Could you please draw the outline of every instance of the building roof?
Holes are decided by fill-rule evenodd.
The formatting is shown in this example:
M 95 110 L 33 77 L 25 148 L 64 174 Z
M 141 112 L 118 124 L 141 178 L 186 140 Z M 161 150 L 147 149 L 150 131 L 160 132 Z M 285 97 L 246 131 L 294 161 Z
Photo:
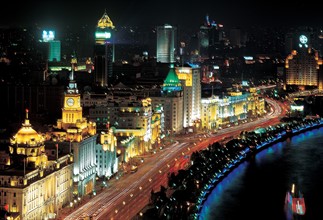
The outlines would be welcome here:
M 103 28 L 101 29 L 108 28 L 114 29 L 116 27 L 113 24 L 113 23 L 107 14 L 106 11 L 105 11 L 103 15 L 99 20 L 97 26 L 99 28 Z
M 28 108 L 26 111 L 26 116 L 25 121 L 22 125 L 22 129 L 21 127 L 13 138 L 13 141 L 18 144 L 27 143 L 28 143 L 32 140 L 33 141 L 39 142 L 43 142 L 44 141 L 43 137 L 34 130 L 31 125 L 28 118 Z
M 174 66 L 171 66 L 167 76 L 164 82 L 163 87 L 164 92 L 165 90 L 178 91 L 182 89 L 182 86 L 180 81 L 175 71 Z

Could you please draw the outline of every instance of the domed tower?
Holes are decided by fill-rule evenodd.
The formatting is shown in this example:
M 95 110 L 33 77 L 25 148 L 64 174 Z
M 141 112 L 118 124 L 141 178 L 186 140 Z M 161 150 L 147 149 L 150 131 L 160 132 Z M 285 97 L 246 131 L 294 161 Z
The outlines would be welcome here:
M 36 168 L 40 167 L 41 168 L 45 168 L 48 159 L 45 153 L 45 143 L 44 145 L 45 138 L 33 129 L 28 118 L 28 108 L 26 111 L 26 117 L 24 122 L 21 127 L 18 131 L 10 140 L 9 150 L 10 158 L 10 163 L 13 163 L 19 166 L 20 164 L 24 163 L 25 158 L 25 163 L 27 167 Z
M 104 87 L 108 86 L 108 78 L 112 78 L 112 64 L 114 61 L 114 30 L 115 26 L 105 11 L 103 15 L 99 20 L 96 28 L 95 35 L 94 61 L 94 69 L 95 73 L 94 82 L 97 86 Z

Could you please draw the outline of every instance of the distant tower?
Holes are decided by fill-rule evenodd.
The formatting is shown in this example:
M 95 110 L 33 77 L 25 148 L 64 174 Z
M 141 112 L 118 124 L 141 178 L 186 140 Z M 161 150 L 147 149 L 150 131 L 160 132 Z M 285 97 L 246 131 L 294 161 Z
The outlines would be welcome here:
M 322 79 L 321 74 L 322 70 L 320 70 L 322 66 L 322 60 L 319 56 L 318 52 L 312 48 L 308 38 L 306 35 L 303 34 L 299 36 L 299 44 L 297 50 L 292 50 L 291 54 L 288 55 L 285 62 L 286 76 L 286 81 L 285 88 L 288 86 L 297 86 L 301 89 L 307 89 L 304 87 L 308 86 L 317 88 L 322 89 Z
M 165 25 L 157 27 L 157 62 L 166 63 L 174 63 L 175 61 L 175 54 L 177 35 L 177 28 L 173 26 L 165 24 Z
M 98 22 L 95 33 L 95 37 L 94 60 L 94 73 L 95 75 L 94 80 L 96 85 L 103 87 L 108 86 L 108 78 L 111 78 L 113 73 L 112 70 L 112 65 L 114 61 L 114 40 L 113 42 L 114 35 L 114 26 L 112 22 L 105 11 L 103 15 Z
M 42 41 L 48 44 L 47 59 L 48 61 L 53 62 L 60 62 L 61 60 L 61 43 L 59 40 L 55 40 L 55 31 L 49 31 L 43 30 L 42 35 Z

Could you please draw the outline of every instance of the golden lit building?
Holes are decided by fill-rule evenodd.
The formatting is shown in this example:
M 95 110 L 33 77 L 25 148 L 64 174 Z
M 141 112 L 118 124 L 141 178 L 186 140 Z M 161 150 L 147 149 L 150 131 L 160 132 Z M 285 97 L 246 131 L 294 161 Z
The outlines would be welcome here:
M 130 158 L 144 153 L 149 151 L 154 147 L 156 142 L 161 138 L 163 116 L 160 105 L 153 109 L 150 98 L 139 98 L 136 96 L 120 96 L 116 93 L 115 95 L 111 89 L 111 95 L 92 94 L 83 96 L 83 103 L 94 103 L 89 110 L 89 116 L 92 120 L 96 120 L 96 123 L 100 125 L 100 129 L 103 133 L 110 132 L 109 128 L 113 127 L 113 133 L 116 137 L 118 142 L 117 153 L 120 157 L 120 162 L 124 161 L 127 162 Z M 124 91 L 130 91 L 124 85 L 120 85 Z
M 69 154 L 61 154 L 56 147 L 53 148 L 45 146 L 45 135 L 40 134 L 33 129 L 29 121 L 27 110 L 25 121 L 19 130 L 10 140 L 9 153 L 5 163 L 1 164 L 0 181 L 0 205 L 6 208 L 10 214 L 9 219 L 22 219 L 26 220 L 53 219 L 59 214 L 59 210 L 63 207 L 70 204 L 72 200 L 72 178 L 73 164 Z
M 201 118 L 202 128 L 211 131 L 230 124 L 231 123 L 240 123 L 238 122 L 247 118 L 248 106 L 248 97 L 251 95 L 248 93 L 242 94 L 242 91 L 232 90 L 227 92 L 227 95 L 222 98 L 217 96 L 213 96 L 209 98 L 201 98 Z
M 114 134 L 114 128 L 112 127 L 113 128 L 109 128 L 107 132 L 101 132 L 99 138 L 100 136 L 100 144 L 97 145 L 96 152 L 97 175 L 97 176 L 102 177 L 110 178 L 112 175 L 118 171 L 118 167 L 117 146 L 117 139 L 115 135 Z
M 298 50 L 293 50 L 287 57 L 285 63 L 286 76 L 285 89 L 289 86 L 296 86 L 300 89 L 304 91 L 306 86 L 309 87 L 318 88 L 320 84 L 319 81 L 320 76 L 319 75 L 322 70 L 320 70 L 322 67 L 322 60 L 319 56 L 319 52 L 310 47 L 307 36 L 303 35 L 300 35 L 299 40 L 299 46 Z
M 74 69 L 72 68 L 70 79 L 66 94 L 64 96 L 64 102 L 62 110 L 62 119 L 57 119 L 57 126 L 47 134 L 47 142 L 57 143 L 60 151 L 67 151 L 73 155 L 74 162 L 73 173 L 73 180 L 74 188 L 73 193 L 74 197 L 80 197 L 89 194 L 95 193 L 96 173 L 96 150 L 97 144 L 96 123 L 91 121 L 88 122 L 86 118 L 83 118 L 83 112 L 80 100 L 81 98 L 77 88 L 77 85 L 74 79 Z
M 128 162 L 129 158 L 148 152 L 152 149 L 152 118 L 153 114 L 151 102 L 151 98 L 146 98 L 138 99 L 134 97 L 129 97 L 129 99 L 122 99 L 122 101 L 118 102 L 118 112 L 116 120 L 115 119 L 113 123 L 115 127 L 115 134 L 117 137 L 118 141 L 120 141 L 121 145 L 118 149 L 122 156 L 121 157 L 123 161 Z
M 202 98 L 201 101 L 201 123 L 202 129 L 207 130 L 213 131 L 218 128 L 218 127 L 220 123 L 217 112 L 218 112 L 218 103 L 219 97 L 217 96 L 211 96 L 213 97 L 206 98 Z
M 265 102 L 264 98 L 260 97 L 259 96 L 255 87 L 250 87 L 249 90 L 250 96 L 248 96 L 248 117 L 251 116 L 260 116 L 264 114 L 265 114 Z

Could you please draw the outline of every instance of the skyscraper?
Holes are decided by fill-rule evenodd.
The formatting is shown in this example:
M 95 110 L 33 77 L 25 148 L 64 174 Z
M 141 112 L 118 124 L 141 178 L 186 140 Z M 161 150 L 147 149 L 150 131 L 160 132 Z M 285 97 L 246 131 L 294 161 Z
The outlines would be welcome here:
M 175 61 L 176 44 L 177 40 L 177 28 L 173 26 L 166 24 L 165 25 L 157 27 L 157 62 L 166 63 L 174 63 Z
M 95 73 L 94 82 L 95 84 L 102 87 L 108 86 L 108 78 L 112 78 L 112 65 L 114 61 L 114 40 L 113 42 L 114 34 L 114 26 L 112 22 L 105 11 L 103 15 L 98 22 L 95 33 L 95 37 L 94 60 L 94 75 Z
M 55 40 L 55 31 L 48 31 L 44 30 L 42 33 L 42 41 L 47 44 L 48 44 L 48 47 L 46 56 L 48 61 L 53 62 L 60 62 L 61 60 L 61 43 L 59 40 Z

